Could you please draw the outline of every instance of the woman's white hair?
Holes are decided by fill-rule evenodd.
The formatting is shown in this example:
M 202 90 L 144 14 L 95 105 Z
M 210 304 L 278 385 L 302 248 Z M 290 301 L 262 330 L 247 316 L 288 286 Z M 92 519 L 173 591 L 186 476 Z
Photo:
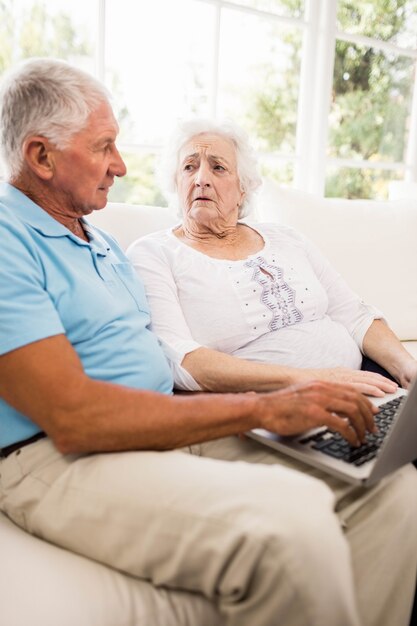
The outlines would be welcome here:
M 110 101 L 110 94 L 100 82 L 85 72 L 72 66 L 61 60 L 44 58 L 33 58 L 22 63 L 4 75 L 0 89 L 0 148 L 3 165 L 6 170 L 6 176 L 10 179 L 16 178 L 21 172 L 23 164 L 23 148 L 25 140 L 32 135 L 39 135 L 49 140 L 60 150 L 68 146 L 73 135 L 83 129 L 90 114 L 104 101 Z
M 236 150 L 237 172 L 241 189 L 245 194 L 243 202 L 239 209 L 239 219 L 249 214 L 253 208 L 253 194 L 261 184 L 261 179 L 257 167 L 257 161 L 254 151 L 249 142 L 248 137 L 244 130 L 234 123 L 228 120 L 224 121 L 218 121 L 207 119 L 193 119 L 180 122 L 168 142 L 162 158 L 158 174 L 159 184 L 167 197 L 170 206 L 175 208 L 180 215 L 183 208 L 179 206 L 176 179 L 179 162 L 179 154 L 182 147 L 195 136 L 205 133 L 215 134 L 228 139 L 232 142 Z

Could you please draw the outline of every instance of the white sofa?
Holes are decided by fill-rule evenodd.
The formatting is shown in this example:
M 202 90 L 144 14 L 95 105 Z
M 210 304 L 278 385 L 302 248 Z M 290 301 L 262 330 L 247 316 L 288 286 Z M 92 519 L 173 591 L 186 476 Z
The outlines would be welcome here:
M 186 626 L 221 626 L 221 619 L 211 606 L 200 597 L 178 593 L 157 595 L 149 584 L 131 578 L 31 537 L 0 514 L 0 623 L 4 626 L 167 626 L 174 623 Z M 355 201 L 334 199 L 323 200 L 298 192 L 282 189 L 268 182 L 259 197 L 257 218 L 264 221 L 281 221 L 301 230 L 317 243 L 360 295 L 380 308 L 412 354 L 417 354 L 417 200 L 388 202 Z M 93 215 L 90 221 L 112 233 L 124 247 L 143 234 L 173 225 L 177 220 L 168 209 L 111 204 L 107 208 Z

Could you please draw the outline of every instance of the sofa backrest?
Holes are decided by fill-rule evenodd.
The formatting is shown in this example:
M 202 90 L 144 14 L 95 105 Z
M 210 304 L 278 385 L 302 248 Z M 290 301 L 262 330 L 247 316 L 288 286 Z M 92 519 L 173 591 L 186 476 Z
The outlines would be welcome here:
M 115 237 L 124 250 L 134 241 L 140 237 L 152 232 L 168 228 L 178 223 L 179 219 L 171 210 L 165 207 L 158 207 L 142 205 L 132 205 L 120 203 L 110 203 L 102 210 L 93 212 L 88 219 L 92 224 L 105 230 Z

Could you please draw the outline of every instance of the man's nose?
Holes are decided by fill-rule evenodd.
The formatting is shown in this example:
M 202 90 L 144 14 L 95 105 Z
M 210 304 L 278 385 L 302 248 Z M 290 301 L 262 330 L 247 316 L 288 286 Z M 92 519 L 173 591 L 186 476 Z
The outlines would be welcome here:
M 118 177 L 122 177 L 126 174 L 127 170 L 125 163 L 119 152 L 115 146 L 113 157 L 113 161 L 111 165 L 112 174 Z

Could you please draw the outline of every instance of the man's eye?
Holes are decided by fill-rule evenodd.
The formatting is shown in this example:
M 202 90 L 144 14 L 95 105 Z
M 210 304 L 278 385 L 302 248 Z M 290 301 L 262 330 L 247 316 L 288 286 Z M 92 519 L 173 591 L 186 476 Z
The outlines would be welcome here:
M 193 169 L 193 165 L 192 164 L 188 164 L 184 166 L 184 171 L 191 171 Z
M 214 168 L 214 170 L 219 171 L 225 171 L 225 168 L 223 166 L 219 165 L 215 165 Z

